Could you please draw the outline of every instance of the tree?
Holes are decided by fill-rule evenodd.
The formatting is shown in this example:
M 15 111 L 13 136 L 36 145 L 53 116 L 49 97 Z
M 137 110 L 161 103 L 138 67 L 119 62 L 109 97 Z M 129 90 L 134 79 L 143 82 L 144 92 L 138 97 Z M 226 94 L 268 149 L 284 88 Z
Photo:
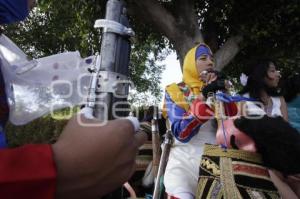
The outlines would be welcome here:
M 255 57 L 267 55 L 272 55 L 276 58 L 281 58 L 281 61 L 294 59 L 294 67 L 299 61 L 299 30 L 299 17 L 300 5 L 297 0 L 288 1 L 280 0 L 270 0 L 262 1 L 254 0 L 246 3 L 242 1 L 234 0 L 207 0 L 203 1 L 187 0 L 146 0 L 142 1 L 132 0 L 127 0 L 130 14 L 134 16 L 136 30 L 141 26 L 144 33 L 151 23 L 151 31 L 167 38 L 171 47 L 177 51 L 181 64 L 187 51 L 197 43 L 206 41 L 215 53 L 217 68 L 221 70 L 225 66 L 238 54 L 236 60 L 232 66 L 238 66 L 245 63 L 249 57 Z
M 231 76 L 237 76 L 249 59 L 270 55 L 280 62 L 287 71 L 298 67 L 300 61 L 299 46 L 299 17 L 300 5 L 297 0 L 267 0 L 263 1 L 253 0 L 247 3 L 236 0 L 206 0 L 202 1 L 188 0 L 126 0 L 128 7 L 128 14 L 137 36 L 132 55 L 131 76 L 137 86 L 139 92 L 150 90 L 157 96 L 161 67 L 153 64 L 156 60 L 164 58 L 169 52 L 162 50 L 167 48 L 175 50 L 181 63 L 187 51 L 197 43 L 206 42 L 212 49 L 215 54 L 216 66 L 220 70 L 226 66 L 225 71 Z M 71 0 L 67 1 L 53 0 L 41 0 L 39 6 L 27 22 L 19 25 L 20 30 L 11 32 L 9 35 L 16 39 L 26 51 L 31 53 L 33 57 L 47 55 L 68 50 L 79 50 L 83 56 L 93 54 L 98 48 L 99 40 L 97 31 L 92 28 L 95 20 L 104 16 L 105 1 L 101 0 Z M 151 76 L 145 75 L 147 71 L 152 71 Z
M 29 55 L 34 58 L 37 58 L 67 51 L 73 51 L 78 50 L 83 57 L 93 54 L 99 50 L 101 40 L 99 31 L 93 28 L 94 22 L 98 19 L 104 18 L 106 1 L 100 0 L 81 1 L 75 0 L 62 1 L 60 0 L 41 0 L 38 7 L 33 10 L 27 20 L 18 24 L 12 25 L 5 28 L 5 33 L 11 38 Z M 135 89 L 139 92 L 143 92 L 150 91 L 153 96 L 158 99 L 161 98 L 161 91 L 159 85 L 161 76 L 160 75 L 164 67 L 155 62 L 161 60 L 170 52 L 163 48 L 158 48 L 153 38 L 148 37 L 142 42 L 133 42 L 133 50 L 131 54 L 130 75 L 130 79 L 135 83 Z

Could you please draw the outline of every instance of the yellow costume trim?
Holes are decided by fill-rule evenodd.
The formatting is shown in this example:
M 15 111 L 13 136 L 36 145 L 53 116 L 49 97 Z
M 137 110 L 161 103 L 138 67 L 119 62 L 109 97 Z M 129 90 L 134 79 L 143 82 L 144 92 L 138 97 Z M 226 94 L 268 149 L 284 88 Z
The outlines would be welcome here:
M 186 110 L 187 112 L 189 109 L 189 105 L 186 101 L 182 92 L 176 83 L 174 83 L 166 87 L 166 90 L 170 97 L 176 104 L 177 105 Z
M 236 185 L 234 178 L 232 167 L 232 162 L 230 158 L 226 157 L 221 157 L 220 160 L 221 173 L 220 180 L 224 187 L 224 198 L 229 199 L 242 199 L 242 197 Z
M 183 65 L 183 81 L 188 87 L 192 89 L 193 94 L 198 95 L 200 94 L 200 89 L 201 91 L 204 84 L 199 78 L 199 74 L 197 70 L 195 56 L 196 50 L 199 45 L 198 45 L 193 48 L 189 50 L 185 57 Z
M 206 168 L 207 170 L 212 172 L 212 175 L 219 176 L 220 176 L 220 169 L 217 164 L 216 164 L 212 161 L 206 158 L 202 158 L 201 163 L 202 167 Z

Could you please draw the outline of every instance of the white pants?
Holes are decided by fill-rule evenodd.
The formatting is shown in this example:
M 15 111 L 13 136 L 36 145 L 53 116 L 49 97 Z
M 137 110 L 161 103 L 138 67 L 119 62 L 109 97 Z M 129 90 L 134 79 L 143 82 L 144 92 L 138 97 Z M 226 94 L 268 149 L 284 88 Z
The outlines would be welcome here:
M 166 191 L 169 195 L 177 197 L 181 199 L 194 199 L 197 188 L 199 172 L 199 167 L 204 145 L 206 143 L 215 144 L 216 129 L 212 128 L 211 121 L 209 121 L 202 125 L 198 133 L 187 143 L 182 143 L 176 140 L 175 141 L 169 155 L 169 158 L 164 176 L 164 183 Z

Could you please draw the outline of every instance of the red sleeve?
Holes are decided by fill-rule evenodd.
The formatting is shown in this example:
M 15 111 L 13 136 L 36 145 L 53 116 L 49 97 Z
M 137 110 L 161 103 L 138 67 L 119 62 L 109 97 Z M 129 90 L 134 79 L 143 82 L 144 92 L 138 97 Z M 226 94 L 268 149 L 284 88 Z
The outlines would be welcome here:
M 212 118 L 213 118 L 214 114 L 213 110 L 204 102 L 199 99 L 195 99 L 192 103 L 190 107 L 190 110 L 193 115 L 199 120 L 203 123 L 204 123 L 208 120 Z
M 56 185 L 56 171 L 51 145 L 26 145 L 21 147 L 13 149 L 6 149 L 0 150 L 0 198 L 9 199 L 21 198 L 24 199 L 54 199 L 55 195 Z

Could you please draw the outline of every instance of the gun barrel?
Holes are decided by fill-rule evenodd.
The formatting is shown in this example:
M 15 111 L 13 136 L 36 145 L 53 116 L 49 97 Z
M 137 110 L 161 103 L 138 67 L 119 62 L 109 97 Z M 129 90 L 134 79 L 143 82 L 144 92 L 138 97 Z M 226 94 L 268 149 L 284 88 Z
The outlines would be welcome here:
M 128 77 L 129 73 L 129 61 L 131 48 L 129 39 L 132 34 L 127 35 L 132 32 L 128 32 L 129 23 L 126 14 L 125 4 L 124 1 L 116 0 L 108 0 L 106 7 L 106 13 L 105 20 L 99 20 L 104 22 L 99 25 L 99 21 L 95 23 L 95 28 L 103 28 L 101 39 L 101 45 L 100 52 L 101 56 L 100 63 L 100 68 L 97 72 L 97 77 L 104 79 L 101 75 L 101 71 L 107 71 L 108 74 L 113 73 L 117 73 L 123 76 Z M 102 120 L 113 119 L 119 117 L 127 116 L 129 112 L 129 106 L 127 102 L 127 98 L 129 87 L 126 83 L 126 94 L 121 97 L 114 92 L 108 91 L 104 91 L 100 89 L 103 85 L 102 86 L 98 80 L 96 94 L 95 106 L 94 111 L 94 116 Z M 107 76 L 111 78 L 105 78 L 104 81 L 106 81 L 106 85 L 120 84 L 120 79 L 116 78 L 113 78 L 109 75 Z M 120 34 L 120 32 L 113 28 L 119 25 L 121 27 L 126 27 L 124 30 L 124 34 Z

